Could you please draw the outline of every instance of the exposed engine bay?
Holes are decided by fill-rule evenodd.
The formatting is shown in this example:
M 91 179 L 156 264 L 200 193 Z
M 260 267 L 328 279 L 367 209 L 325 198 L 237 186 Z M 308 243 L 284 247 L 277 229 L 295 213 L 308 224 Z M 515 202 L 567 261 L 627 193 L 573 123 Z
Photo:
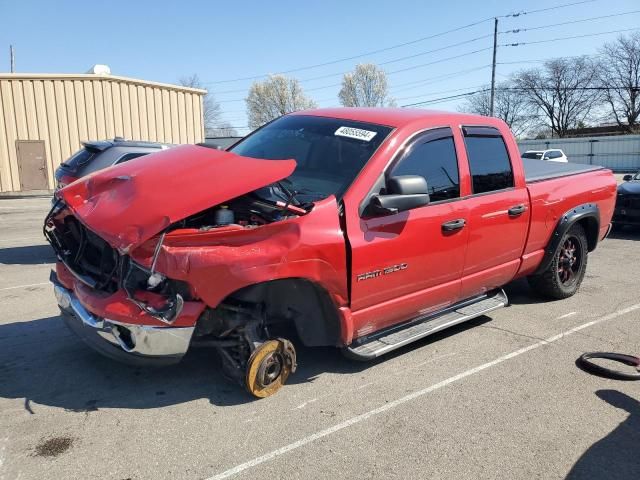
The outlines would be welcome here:
M 280 181 L 278 184 L 260 189 L 193 215 L 175 224 L 171 229 L 180 228 L 192 228 L 204 231 L 230 225 L 237 225 L 250 228 L 259 226 L 306 214 L 314 206 L 309 203 L 302 203 L 296 199 L 297 192 L 288 190 Z

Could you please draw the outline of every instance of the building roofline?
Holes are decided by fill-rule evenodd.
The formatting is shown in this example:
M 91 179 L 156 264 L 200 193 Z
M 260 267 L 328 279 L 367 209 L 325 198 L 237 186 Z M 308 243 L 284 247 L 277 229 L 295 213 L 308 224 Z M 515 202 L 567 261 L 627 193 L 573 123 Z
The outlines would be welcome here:
M 85 81 L 90 80 L 113 81 L 144 86 L 149 86 L 162 88 L 205 95 L 207 90 L 165 83 L 144 80 L 114 75 L 98 74 L 71 74 L 49 73 L 0 73 L 0 80 L 78 80 Z

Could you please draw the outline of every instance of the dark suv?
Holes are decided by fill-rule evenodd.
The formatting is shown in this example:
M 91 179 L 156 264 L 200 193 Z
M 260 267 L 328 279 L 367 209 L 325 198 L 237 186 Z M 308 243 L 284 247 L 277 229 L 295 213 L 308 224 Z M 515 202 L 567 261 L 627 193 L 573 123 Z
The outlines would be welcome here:
M 120 137 L 116 137 L 112 140 L 82 142 L 83 148 L 77 152 L 57 168 L 55 173 L 56 185 L 56 190 L 62 188 L 80 178 L 98 170 L 171 147 L 173 145 L 153 142 L 135 141 L 128 141 Z
M 624 183 L 618 186 L 617 198 L 613 220 L 614 226 L 631 225 L 640 226 L 640 171 L 634 175 L 630 174 L 623 176 Z

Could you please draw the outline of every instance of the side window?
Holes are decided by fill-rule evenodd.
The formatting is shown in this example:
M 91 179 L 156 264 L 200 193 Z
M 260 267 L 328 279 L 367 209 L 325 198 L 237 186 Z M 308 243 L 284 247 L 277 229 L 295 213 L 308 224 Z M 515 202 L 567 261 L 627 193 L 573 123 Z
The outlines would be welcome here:
M 126 162 L 135 158 L 137 158 L 149 154 L 145 152 L 146 153 L 131 153 L 123 155 L 116 163 L 118 164 Z
M 514 186 L 514 177 L 508 153 L 504 142 L 501 136 L 473 135 L 465 134 L 465 143 L 467 151 L 470 171 L 472 178 L 472 185 L 474 194 L 484 193 L 509 188 Z
M 411 146 L 409 150 L 391 172 L 391 176 L 408 175 L 421 175 L 427 180 L 430 196 L 432 202 L 452 199 L 460 197 L 458 164 L 453 137 L 445 137 L 423 142 L 419 140 Z
M 559 158 L 563 155 L 562 154 L 559 150 L 554 150 L 550 152 L 549 158 L 554 159 Z

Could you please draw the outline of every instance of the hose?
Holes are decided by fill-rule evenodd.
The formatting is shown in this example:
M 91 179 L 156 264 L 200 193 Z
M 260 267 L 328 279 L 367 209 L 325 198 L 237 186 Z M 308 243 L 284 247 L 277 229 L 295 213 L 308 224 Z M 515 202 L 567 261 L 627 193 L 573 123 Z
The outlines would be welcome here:
M 589 352 L 580 356 L 577 361 L 578 366 L 589 373 L 608 378 L 619 380 L 640 380 L 640 358 L 634 356 L 607 352 Z M 593 362 L 590 359 L 605 359 L 615 361 L 638 369 L 637 373 L 629 373 L 604 367 Z

